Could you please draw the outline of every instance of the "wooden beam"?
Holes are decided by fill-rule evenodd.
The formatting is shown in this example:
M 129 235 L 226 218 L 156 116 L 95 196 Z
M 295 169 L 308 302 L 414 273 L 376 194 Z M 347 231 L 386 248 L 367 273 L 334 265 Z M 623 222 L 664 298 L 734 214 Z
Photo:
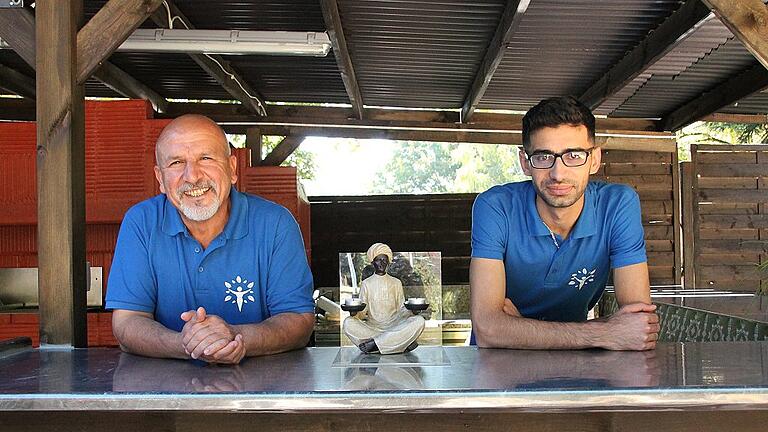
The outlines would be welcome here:
M 742 43 L 764 67 L 768 69 L 768 8 L 762 0 L 703 0 L 721 21 Z
M 505 53 L 507 45 L 512 37 L 529 2 L 525 0 L 508 0 L 504 11 L 495 33 L 486 51 L 485 56 L 476 74 L 468 94 L 463 103 L 461 111 L 461 122 L 469 121 L 482 98 Z
M 379 139 L 463 143 L 522 145 L 522 136 L 520 130 L 495 130 L 466 128 L 458 125 L 452 128 L 445 125 L 439 128 L 431 127 L 401 126 L 384 125 L 380 126 L 358 127 L 351 125 L 315 125 L 255 123 L 264 135 L 301 136 L 316 136 L 340 138 Z M 597 144 L 607 149 L 641 150 L 650 151 L 673 151 L 676 147 L 672 134 L 650 134 L 644 135 L 628 132 L 614 131 L 610 134 L 599 133 L 596 139 Z M 245 133 L 244 125 L 231 125 L 223 124 L 224 129 L 230 133 Z
M 189 103 L 172 102 L 168 104 L 168 110 L 155 118 L 174 118 L 184 114 L 199 114 L 207 116 L 218 122 L 231 122 L 244 123 L 239 129 L 244 131 L 249 127 L 249 123 L 261 122 L 301 124 L 356 125 L 378 125 L 465 128 L 485 128 L 493 130 L 520 130 L 522 126 L 522 115 L 479 112 L 474 115 L 475 122 L 458 125 L 458 111 L 432 111 L 381 109 L 366 109 L 366 120 L 350 120 L 352 112 L 351 108 L 308 106 L 270 106 L 270 116 L 263 117 L 247 112 L 241 104 Z M 625 131 L 643 133 L 657 131 L 659 127 L 659 120 L 615 118 L 596 118 L 597 131 Z M 0 120 L 34 120 L 34 104 L 13 99 L 0 99 Z M 236 129 L 230 125 L 229 130 Z
M 7 42 L 14 51 L 28 64 L 34 68 L 35 64 L 35 19 L 33 14 L 27 9 L 0 9 L 0 38 Z
M 94 73 L 94 77 L 116 92 L 126 97 L 133 99 L 144 99 L 149 101 L 152 105 L 155 111 L 162 113 L 167 111 L 168 107 L 168 101 L 163 97 L 127 73 L 110 62 L 104 62 Z
M 32 78 L 10 67 L 0 64 L 0 87 L 1 87 L 17 95 L 31 99 L 35 99 L 35 80 Z
M 35 56 L 35 19 L 30 11 L 23 9 L 0 9 L 0 37 L 5 41 L 34 69 L 36 65 Z M 113 90 L 125 97 L 145 99 L 149 100 L 158 112 L 164 112 L 167 108 L 167 100 L 148 87 L 106 60 L 94 73 L 94 77 Z M 3 120 L 8 118 L 4 115 Z
M 302 136 L 290 135 L 292 136 L 285 136 L 281 142 L 265 157 L 261 164 L 264 166 L 278 166 L 282 163 L 299 147 L 306 137 Z
M 644 71 L 661 59 L 694 32 L 696 28 L 711 18 L 711 13 L 708 7 L 699 0 L 688 0 L 653 31 L 638 45 L 602 76 L 578 98 L 593 110 L 601 105 L 604 101 L 623 88 Z
M 334 56 L 350 101 L 352 105 L 352 109 L 355 117 L 362 120 L 363 119 L 364 105 L 362 96 L 346 41 L 337 2 L 336 0 L 321 0 L 320 3 L 327 32 L 332 45 Z
M 457 126 L 459 115 L 458 111 L 441 111 L 382 109 L 366 108 L 366 119 L 362 121 L 351 119 L 354 115 L 350 108 L 310 106 L 292 106 L 278 105 L 270 106 L 270 116 L 261 119 L 244 111 L 241 105 L 204 103 L 183 103 L 175 102 L 169 104 L 168 112 L 158 117 L 163 118 L 173 118 L 189 113 L 205 115 L 219 122 L 251 122 L 255 121 L 272 122 L 287 121 L 295 123 L 302 122 L 310 124 L 321 123 L 336 124 L 340 123 L 363 125 L 384 121 L 399 122 L 407 122 L 415 124 L 434 123 L 444 127 L 447 123 L 450 127 L 488 127 L 494 129 L 502 129 L 521 130 L 523 115 L 480 112 L 473 116 L 474 121 L 461 126 Z M 660 126 L 658 120 L 619 118 L 596 118 L 597 130 L 658 131 Z
M 129 37 L 132 32 L 150 16 L 161 4 L 163 0 L 109 0 L 88 22 L 78 33 L 77 38 L 78 83 L 82 85 L 105 60 Z
M 263 160 L 262 151 L 263 144 L 262 143 L 262 135 L 260 129 L 257 127 L 251 127 L 246 130 L 246 139 L 245 143 L 246 147 L 251 150 L 251 166 L 257 166 L 261 165 Z
M 37 136 L 38 274 L 41 346 L 52 345 L 87 346 L 86 321 L 85 200 L 85 124 L 83 86 L 77 84 L 77 69 L 76 46 L 78 25 L 82 15 L 82 0 L 38 0 L 36 4 L 37 29 L 36 36 L 36 51 L 47 53 L 37 57 Z
M 457 129 L 453 130 L 449 129 L 443 130 L 395 129 L 386 127 L 368 128 L 353 128 L 341 126 L 324 125 L 320 126 L 294 125 L 284 126 L 257 124 L 264 135 L 300 136 L 312 136 L 365 139 L 381 139 L 415 141 L 451 142 L 470 143 L 482 143 L 520 145 L 522 141 L 520 133 L 503 131 L 496 131 L 488 133 L 475 133 L 471 131 Z M 244 133 L 243 127 L 231 127 L 225 124 L 223 128 L 230 133 Z
M 701 118 L 701 121 L 712 122 L 734 123 L 757 124 L 761 124 L 768 123 L 768 115 L 762 114 L 757 114 L 753 115 L 743 114 L 714 113 Z
M 36 108 L 34 100 L 18 98 L 0 98 L 0 120 L 21 121 L 34 121 L 36 117 Z
M 728 80 L 673 111 L 662 119 L 662 129 L 670 131 L 675 131 L 691 123 L 743 98 L 768 87 L 768 71 L 761 65 L 757 65 L 733 77 Z
M 233 99 L 240 101 L 248 112 L 263 116 L 267 115 L 265 100 L 258 92 L 250 86 L 244 76 L 219 55 L 195 54 L 188 54 L 190 58 L 198 64 L 207 74 L 215 79 Z M 172 0 L 165 0 L 171 12 L 171 16 L 180 19 L 189 30 L 195 28 Z M 167 11 L 163 8 L 155 11 L 149 18 L 157 25 L 164 28 L 170 27 Z

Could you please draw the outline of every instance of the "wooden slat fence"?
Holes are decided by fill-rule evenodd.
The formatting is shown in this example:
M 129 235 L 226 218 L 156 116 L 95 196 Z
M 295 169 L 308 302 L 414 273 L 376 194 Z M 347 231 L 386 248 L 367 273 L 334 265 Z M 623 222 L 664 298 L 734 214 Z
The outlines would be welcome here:
M 685 260 L 687 268 L 692 265 L 696 272 L 688 271 L 694 278 L 685 277 L 687 287 L 725 289 L 738 291 L 755 292 L 768 280 L 768 274 L 759 272 L 756 266 L 768 259 L 768 182 L 768 145 L 692 145 L 690 168 L 686 167 L 684 182 L 694 200 L 686 217 L 693 228 L 692 245 L 686 244 L 686 249 L 694 258 Z
M 476 194 L 437 194 L 428 195 L 349 196 L 345 197 L 311 197 L 312 255 L 312 269 L 316 286 L 334 287 L 339 285 L 338 268 L 338 254 L 342 252 L 358 251 L 365 252 L 373 242 L 385 242 L 398 251 L 442 251 L 442 284 L 467 284 L 470 250 L 471 208 Z
M 680 206 L 679 166 L 676 148 L 670 145 L 670 151 L 653 151 L 603 150 L 603 166 L 594 178 L 614 183 L 628 184 L 636 190 L 640 198 L 643 224 L 645 236 L 650 278 L 652 284 L 677 284 L 681 283 L 682 265 L 682 248 Z
M 317 287 L 338 287 L 338 253 L 352 251 L 365 251 L 375 241 L 387 242 L 396 250 L 409 251 L 442 251 L 442 285 L 468 285 L 471 230 L 471 206 L 477 194 L 441 194 L 436 195 L 345 196 L 341 197 L 310 197 L 312 226 L 312 270 Z M 629 184 L 638 191 L 641 202 L 651 280 L 653 284 L 679 283 L 681 270 L 680 206 L 679 169 L 676 151 L 660 152 L 604 150 L 603 166 L 595 178 Z

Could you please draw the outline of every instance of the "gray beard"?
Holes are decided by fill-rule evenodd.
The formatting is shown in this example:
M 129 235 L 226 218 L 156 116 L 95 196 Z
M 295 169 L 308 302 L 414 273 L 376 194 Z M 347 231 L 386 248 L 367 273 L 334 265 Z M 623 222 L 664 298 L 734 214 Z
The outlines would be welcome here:
M 219 208 L 221 204 L 220 200 L 215 196 L 214 201 L 211 205 L 205 207 L 197 206 L 190 206 L 183 203 L 181 205 L 181 210 L 185 217 L 191 220 L 199 222 L 207 220 L 211 218 L 215 215 Z
M 209 220 L 211 218 L 215 215 L 221 205 L 221 202 L 216 194 L 217 190 L 216 185 L 211 182 L 205 182 L 204 184 L 196 185 L 187 184 L 178 190 L 180 205 L 180 209 L 183 215 L 188 219 L 198 222 Z M 184 204 L 183 197 L 185 192 L 193 188 L 194 187 L 211 187 L 211 189 L 214 194 L 214 200 L 208 207 L 193 205 Z

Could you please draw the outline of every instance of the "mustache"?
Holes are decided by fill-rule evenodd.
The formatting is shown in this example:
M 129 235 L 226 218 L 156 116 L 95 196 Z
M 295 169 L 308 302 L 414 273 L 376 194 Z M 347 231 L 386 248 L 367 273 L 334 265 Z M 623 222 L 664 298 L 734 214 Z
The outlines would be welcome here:
M 567 180 L 568 179 L 561 181 L 552 181 L 550 180 L 543 182 L 543 186 L 546 187 L 553 185 L 557 186 L 558 185 L 562 185 L 577 186 L 576 182 L 575 181 Z
M 178 188 L 177 187 L 177 192 L 180 197 L 185 193 L 191 190 L 196 189 L 210 187 L 214 192 L 218 192 L 215 183 L 209 180 L 205 180 L 197 183 L 191 183 L 187 182 L 183 184 Z

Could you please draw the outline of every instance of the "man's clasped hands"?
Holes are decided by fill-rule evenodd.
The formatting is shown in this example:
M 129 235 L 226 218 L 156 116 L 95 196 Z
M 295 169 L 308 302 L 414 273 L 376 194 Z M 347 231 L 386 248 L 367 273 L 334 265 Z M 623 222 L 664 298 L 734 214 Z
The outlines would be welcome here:
M 181 332 L 182 343 L 185 351 L 192 359 L 199 359 L 211 363 L 238 364 L 246 354 L 243 336 L 236 327 L 231 325 L 218 316 L 214 315 L 208 315 L 202 306 L 195 310 L 187 311 L 181 314 L 181 319 L 186 322 Z

